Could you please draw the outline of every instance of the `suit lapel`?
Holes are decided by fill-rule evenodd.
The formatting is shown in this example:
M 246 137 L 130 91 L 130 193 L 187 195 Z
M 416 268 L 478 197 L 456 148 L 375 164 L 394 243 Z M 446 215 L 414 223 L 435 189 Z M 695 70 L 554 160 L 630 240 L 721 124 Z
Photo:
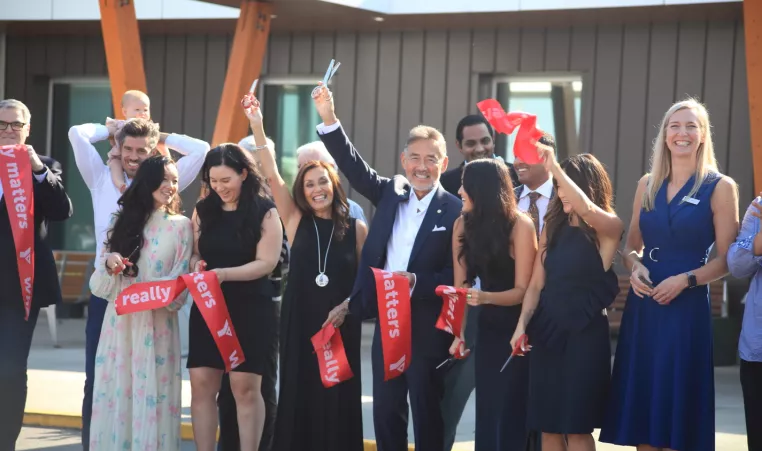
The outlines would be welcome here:
M 410 267 L 428 237 L 432 232 L 434 228 L 440 225 L 439 222 L 446 210 L 447 203 L 445 199 L 443 187 L 438 186 L 429 206 L 416 236 L 409 260 L 408 267 Z

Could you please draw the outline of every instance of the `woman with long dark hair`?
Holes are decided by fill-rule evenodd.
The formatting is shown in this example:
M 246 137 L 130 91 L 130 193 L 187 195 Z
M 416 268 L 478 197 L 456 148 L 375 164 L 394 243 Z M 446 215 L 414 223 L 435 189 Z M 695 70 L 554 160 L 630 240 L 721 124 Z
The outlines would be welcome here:
M 208 195 L 197 203 L 193 221 L 195 248 L 191 264 L 195 271 L 210 270 L 216 272 L 245 361 L 230 372 L 230 383 L 236 405 L 241 451 L 254 451 L 258 449 L 265 417 L 265 407 L 261 392 L 262 375 L 265 370 L 273 338 L 276 333 L 277 303 L 273 302 L 274 288 L 268 277 L 279 261 L 283 237 L 282 227 L 275 207 L 265 194 L 263 180 L 251 158 L 237 144 L 227 143 L 216 147 L 208 153 L 201 171 L 202 180 L 208 189 Z M 213 451 L 215 446 L 218 419 L 216 400 L 225 367 L 220 351 L 198 308 L 194 302 L 190 318 L 188 367 L 190 371 L 192 394 L 191 405 L 195 443 L 199 451 Z
M 187 296 L 181 295 L 166 308 L 120 315 L 116 314 L 114 302 L 118 294 L 133 283 L 175 279 L 188 271 L 193 245 L 192 227 L 189 219 L 179 213 L 178 174 L 174 163 L 168 157 L 154 156 L 142 162 L 133 182 L 118 201 L 120 209 L 115 215 L 105 244 L 107 251 L 100 259 L 90 280 L 92 294 L 110 301 L 105 317 L 96 356 L 92 422 L 90 432 L 90 450 L 134 449 L 157 450 L 180 450 L 181 390 L 181 351 L 177 312 L 184 303 Z
M 349 206 L 337 172 L 332 165 L 319 161 L 309 161 L 300 168 L 291 193 L 279 173 L 274 156 L 268 147 L 262 123 L 260 104 L 253 95 L 244 97 L 245 111 L 253 132 L 255 150 L 284 224 L 291 249 L 290 270 L 281 312 L 281 339 L 279 397 L 273 449 L 279 451 L 293 451 L 307 449 L 314 451 L 359 451 L 363 450 L 360 360 L 361 324 L 356 318 L 346 318 L 348 303 L 356 273 L 361 250 L 367 234 L 367 227 L 363 222 L 349 217 Z M 354 378 L 329 388 L 323 386 L 317 359 L 310 338 L 330 322 L 340 331 Z
M 532 220 L 518 210 L 508 169 L 504 163 L 493 159 L 473 160 L 464 166 L 462 177 L 462 185 L 458 192 L 463 201 L 462 216 L 455 221 L 453 234 L 454 278 L 456 284 L 462 287 L 471 287 L 477 277 L 481 280 L 481 290 L 470 288 L 467 296 L 470 309 L 479 309 L 476 347 L 474 351 L 475 366 L 476 417 L 475 447 L 476 451 L 501 451 L 524 450 L 527 441 L 526 416 L 528 373 L 528 362 L 524 359 L 517 361 L 504 371 L 500 371 L 502 364 L 512 354 L 508 334 L 515 328 L 521 312 L 521 302 L 530 279 L 532 267 L 537 248 L 535 230 Z M 450 352 L 460 345 L 460 339 L 456 339 Z
M 530 284 L 523 301 L 522 312 L 512 340 L 513 346 L 525 332 L 531 344 L 528 421 L 528 429 L 542 432 L 542 451 L 568 450 L 572 451 L 595 450 L 592 431 L 602 425 L 610 378 L 610 345 L 608 321 L 605 310 L 613 301 L 619 290 L 617 277 L 612 267 L 624 225 L 613 210 L 613 187 L 603 165 L 591 154 L 575 155 L 558 164 L 552 149 L 539 145 L 539 151 L 546 167 L 552 174 L 557 195 L 549 205 Z

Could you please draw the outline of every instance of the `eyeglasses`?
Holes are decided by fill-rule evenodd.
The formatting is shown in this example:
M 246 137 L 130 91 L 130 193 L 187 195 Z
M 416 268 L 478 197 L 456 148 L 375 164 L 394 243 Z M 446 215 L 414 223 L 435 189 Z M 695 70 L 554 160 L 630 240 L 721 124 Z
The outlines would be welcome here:
M 25 125 L 28 125 L 25 123 L 19 122 L 15 122 L 9 123 L 4 121 L 0 121 L 0 130 L 5 130 L 10 126 L 14 131 L 18 131 L 22 130 Z

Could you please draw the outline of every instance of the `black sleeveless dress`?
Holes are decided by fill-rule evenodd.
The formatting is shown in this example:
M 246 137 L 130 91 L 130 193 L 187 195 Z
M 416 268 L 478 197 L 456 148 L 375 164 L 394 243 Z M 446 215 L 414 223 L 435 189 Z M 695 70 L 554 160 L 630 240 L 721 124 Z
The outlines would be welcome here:
M 588 434 L 601 427 L 610 385 L 611 354 L 608 319 L 604 310 L 613 302 L 619 290 L 617 277 L 612 267 L 605 272 L 597 245 L 586 236 L 583 230 L 564 222 L 559 231 L 555 245 L 547 251 L 544 263 L 546 273 L 545 286 L 540 296 L 539 304 L 527 329 L 531 349 L 528 418 L 529 429 L 556 434 Z
M 527 440 L 526 418 L 529 363 L 529 356 L 514 358 L 504 371 L 499 371 L 512 352 L 510 341 L 521 313 L 521 304 L 514 306 L 479 305 L 477 338 L 474 352 L 475 364 L 476 421 L 475 444 L 475 451 L 524 451 Z M 484 270 L 478 268 L 476 272 L 481 281 L 481 290 L 488 292 L 503 292 L 515 287 L 515 263 L 506 250 L 505 255 Z
M 316 356 L 310 338 L 320 330 L 330 311 L 350 296 L 357 270 L 355 219 L 350 219 L 350 226 L 342 240 L 331 239 L 333 221 L 309 216 L 303 216 L 298 226 L 291 248 L 291 264 L 281 310 L 281 334 L 279 396 L 273 451 L 363 451 L 361 390 L 360 323 L 354 316 L 347 315 L 343 324 L 339 329 L 354 377 L 330 388 L 325 388 L 322 384 Z M 315 223 L 319 233 L 321 269 L 328 251 L 325 274 L 329 279 L 327 286 L 319 287 L 315 281 L 318 271 L 318 240 L 316 234 Z
M 267 367 L 267 360 L 277 336 L 278 303 L 272 300 L 276 295 L 274 286 L 267 275 L 259 279 L 248 281 L 222 282 L 221 287 L 234 328 L 246 360 L 232 371 L 251 373 L 262 375 Z M 198 245 L 201 258 L 207 262 L 207 270 L 245 265 L 256 258 L 257 242 L 242 242 L 238 237 L 236 226 L 242 214 L 240 210 L 223 211 L 221 219 L 210 229 L 201 234 Z M 225 368 L 220 352 L 200 312 L 194 302 L 192 307 L 189 322 L 189 350 L 187 368 L 206 367 L 224 370 Z M 271 201 L 259 198 L 257 217 L 253 223 L 261 227 L 263 216 L 275 206 Z

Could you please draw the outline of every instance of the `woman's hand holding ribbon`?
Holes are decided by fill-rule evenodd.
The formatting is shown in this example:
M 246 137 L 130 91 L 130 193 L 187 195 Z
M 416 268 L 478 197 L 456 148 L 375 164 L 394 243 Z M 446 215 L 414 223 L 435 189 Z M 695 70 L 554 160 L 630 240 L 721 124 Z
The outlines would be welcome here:
M 343 323 L 348 312 L 348 305 L 349 301 L 345 300 L 345 301 L 335 307 L 330 311 L 326 320 L 321 327 L 322 328 L 331 323 L 335 328 L 339 328 Z
M 474 288 L 470 288 L 467 293 L 466 298 L 468 304 L 472 306 L 476 306 L 485 304 L 489 304 L 487 297 L 484 292 Z

